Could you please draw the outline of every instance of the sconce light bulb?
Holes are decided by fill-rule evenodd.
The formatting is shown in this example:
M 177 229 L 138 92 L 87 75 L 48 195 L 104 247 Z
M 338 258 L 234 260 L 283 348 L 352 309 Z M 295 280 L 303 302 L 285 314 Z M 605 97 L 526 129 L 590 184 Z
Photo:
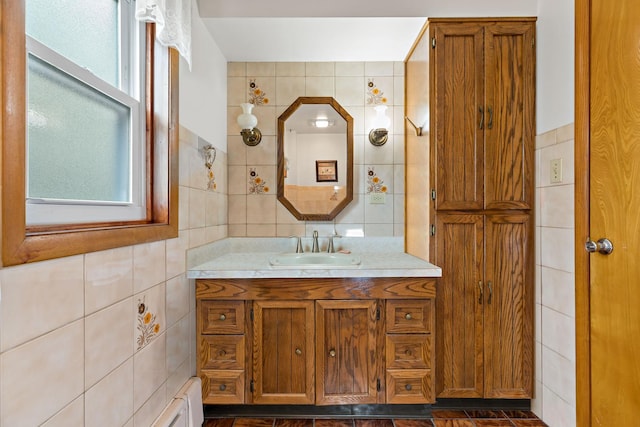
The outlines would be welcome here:
M 244 103 L 240 105 L 243 111 L 244 112 L 237 117 L 237 122 L 241 129 L 248 129 L 250 130 L 256 127 L 258 121 L 256 116 L 252 114 L 252 110 L 254 105 L 250 103 Z

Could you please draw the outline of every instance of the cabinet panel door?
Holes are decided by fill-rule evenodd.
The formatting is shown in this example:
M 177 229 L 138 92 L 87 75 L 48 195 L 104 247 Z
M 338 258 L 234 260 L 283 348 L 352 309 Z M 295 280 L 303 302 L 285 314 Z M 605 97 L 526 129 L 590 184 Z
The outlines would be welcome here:
M 313 376 L 314 372 L 314 301 L 255 301 L 254 306 L 254 356 L 253 365 L 254 385 L 253 402 L 264 404 L 280 403 L 285 404 L 314 404 Z
M 484 309 L 485 351 L 485 398 L 531 398 L 533 375 L 533 271 L 532 264 L 533 258 L 532 245 L 531 218 L 525 214 L 487 215 L 485 227 L 486 249 L 486 268 L 485 277 L 489 292 Z
M 455 23 L 439 23 L 431 25 L 431 34 L 436 40 L 436 47 L 432 51 L 432 102 L 431 107 L 432 121 L 432 159 L 434 182 L 437 193 L 435 209 L 444 210 L 483 209 L 483 135 L 486 124 L 484 107 L 483 68 L 483 25 L 476 23 L 463 24 Z
M 535 23 L 500 22 L 487 25 L 485 31 L 485 75 L 486 109 L 489 114 L 485 132 L 485 209 L 530 209 L 533 204 L 533 165 L 535 126 L 534 120 L 535 114 Z
M 483 215 L 449 215 L 437 213 L 436 251 L 435 264 L 442 267 L 442 276 L 437 282 L 436 313 L 436 388 L 438 397 L 483 397 L 483 352 L 482 313 L 485 302 L 483 276 Z
M 342 300 L 328 301 L 316 301 L 317 340 L 316 345 L 316 388 L 317 404 L 352 404 L 377 403 L 378 395 L 377 387 L 379 376 L 377 360 L 383 358 L 378 353 L 382 347 L 376 345 L 378 337 L 377 302 L 369 300 L 347 301 Z

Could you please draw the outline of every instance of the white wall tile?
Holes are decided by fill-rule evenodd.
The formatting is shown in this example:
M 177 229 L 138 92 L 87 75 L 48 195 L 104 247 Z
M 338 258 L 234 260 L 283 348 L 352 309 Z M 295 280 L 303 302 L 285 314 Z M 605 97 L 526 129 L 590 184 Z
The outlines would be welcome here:
M 167 373 L 170 375 L 176 371 L 184 362 L 188 360 L 190 354 L 188 345 L 190 336 L 189 324 L 189 320 L 186 316 L 168 329 L 166 334 L 167 358 L 166 364 L 167 368 Z
M 0 398 L 1 413 L 0 422 L 1 426 L 39 425 L 66 406 L 84 392 L 84 320 L 79 320 L 6 352 L 0 354 L 0 375 L 2 379 Z
M 163 384 L 143 405 L 134 415 L 134 427 L 144 427 L 151 426 L 166 406 L 170 400 L 166 394 L 166 384 Z
M 246 65 L 246 75 L 249 77 L 266 77 L 275 76 L 275 63 L 271 62 L 247 62 Z
M 167 326 L 169 327 L 173 325 L 179 320 L 189 313 L 190 307 L 190 295 L 189 282 L 185 275 L 183 274 L 167 281 L 166 286 L 166 318 Z
M 133 247 L 134 265 L 134 293 L 140 292 L 165 280 L 166 268 L 166 245 L 164 240 L 161 241 L 137 245 Z
M 110 427 L 124 425 L 133 415 L 133 388 L 134 368 L 133 359 L 130 358 L 107 376 L 86 392 L 85 397 L 85 413 L 92 426 L 99 427 Z
M 276 76 L 305 76 L 306 64 L 303 62 L 276 62 Z
M 336 87 L 335 94 L 336 101 L 348 111 L 348 106 L 355 105 L 362 105 L 365 98 L 365 82 L 364 77 L 347 77 L 336 75 L 335 82 Z
M 313 77 L 307 76 L 305 83 L 305 96 L 314 96 L 335 97 L 335 77 Z
M 161 334 L 160 336 L 134 355 L 134 383 L 133 387 L 134 395 L 133 399 L 134 403 L 134 411 L 140 409 L 145 402 L 160 388 L 165 381 L 167 376 L 166 363 L 166 334 Z
M 369 77 L 374 76 L 394 76 L 394 62 L 365 62 L 365 76 Z
M 336 62 L 335 67 L 335 76 L 355 76 L 364 77 L 365 62 Z
M 567 359 L 575 362 L 575 343 L 574 339 L 567 339 L 575 336 L 575 319 L 545 307 L 542 307 L 542 341 L 543 345 L 558 353 Z
M 574 272 L 575 268 L 574 233 L 573 229 L 568 229 L 541 227 L 541 251 L 541 264 L 548 267 L 569 272 Z
M 85 259 L 85 316 L 132 295 L 133 291 L 133 247 L 124 247 L 116 249 L 86 254 Z
M 115 304 L 89 316 L 85 320 L 85 388 L 89 388 L 99 381 L 106 375 L 133 355 L 134 347 L 134 335 L 132 327 L 135 318 L 132 297 L 119 303 Z
M 547 227 L 570 228 L 574 228 L 575 221 L 574 206 L 574 184 L 549 187 L 539 189 L 540 193 L 540 224 Z
M 275 167 L 277 163 L 276 148 L 276 136 L 263 136 L 261 142 L 256 146 L 247 148 L 247 165 L 267 165 Z
M 305 93 L 305 85 L 306 83 L 304 75 L 300 76 L 289 76 L 283 75 L 283 77 L 276 77 L 275 105 L 288 107 L 290 105 L 299 97 Z
M 542 398 L 543 402 L 543 419 L 548 426 L 559 427 L 576 427 L 576 413 L 575 408 L 563 400 L 551 390 L 547 387 L 543 385 L 544 389 Z
M 573 407 L 576 405 L 575 397 L 576 383 L 575 366 L 574 362 L 563 357 L 547 347 L 543 347 L 542 352 L 542 356 L 544 368 L 542 379 L 545 386 Z
M 308 62 L 304 64 L 306 65 L 306 69 L 305 76 L 335 76 L 335 64 L 332 62 Z
M 542 266 L 541 270 L 542 290 L 542 301 L 543 305 L 573 318 L 575 317 L 575 274 Z
M 58 427 L 81 426 L 87 425 L 84 414 L 84 398 L 80 396 L 44 423 L 43 422 L 42 427 Z
M 0 316 L 2 351 L 12 348 L 33 338 L 49 332 L 63 325 L 82 317 L 84 313 L 83 288 L 83 256 L 65 258 L 8 268 L 0 270 L 2 293 Z

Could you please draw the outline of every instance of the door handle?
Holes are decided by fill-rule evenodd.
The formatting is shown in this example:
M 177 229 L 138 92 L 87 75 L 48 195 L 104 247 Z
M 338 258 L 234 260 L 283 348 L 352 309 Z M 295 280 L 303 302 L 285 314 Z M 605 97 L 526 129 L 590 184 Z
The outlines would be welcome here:
M 490 131 L 492 129 L 493 121 L 493 114 L 492 107 L 488 107 L 489 119 L 487 126 L 487 127 Z
M 585 244 L 585 248 L 587 252 L 592 253 L 597 252 L 604 255 L 608 255 L 612 253 L 613 249 L 613 245 L 611 241 L 606 238 L 602 238 L 595 242 L 588 237 Z
M 484 126 L 484 112 L 482 107 L 480 105 L 479 110 L 480 116 L 479 129 L 482 130 Z

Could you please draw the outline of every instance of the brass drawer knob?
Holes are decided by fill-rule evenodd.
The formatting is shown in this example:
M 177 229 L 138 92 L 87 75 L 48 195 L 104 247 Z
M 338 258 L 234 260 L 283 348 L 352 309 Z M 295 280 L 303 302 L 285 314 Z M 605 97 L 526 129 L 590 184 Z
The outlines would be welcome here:
M 412 317 L 411 313 L 406 313 L 405 318 L 407 320 L 411 320 L 412 318 Z
M 296 348 L 295 352 L 298 356 L 302 355 L 302 352 L 300 348 Z
M 225 384 L 221 384 L 219 387 L 220 392 L 221 391 L 225 391 L 226 390 L 226 386 Z
M 329 356 L 331 357 L 335 357 L 336 355 L 336 351 L 333 349 L 332 348 L 329 352 Z
M 226 316 L 225 314 L 221 314 L 219 317 L 219 318 L 221 321 L 225 321 L 226 320 Z
M 221 356 L 221 357 L 226 355 L 226 351 L 222 349 L 217 353 Z

